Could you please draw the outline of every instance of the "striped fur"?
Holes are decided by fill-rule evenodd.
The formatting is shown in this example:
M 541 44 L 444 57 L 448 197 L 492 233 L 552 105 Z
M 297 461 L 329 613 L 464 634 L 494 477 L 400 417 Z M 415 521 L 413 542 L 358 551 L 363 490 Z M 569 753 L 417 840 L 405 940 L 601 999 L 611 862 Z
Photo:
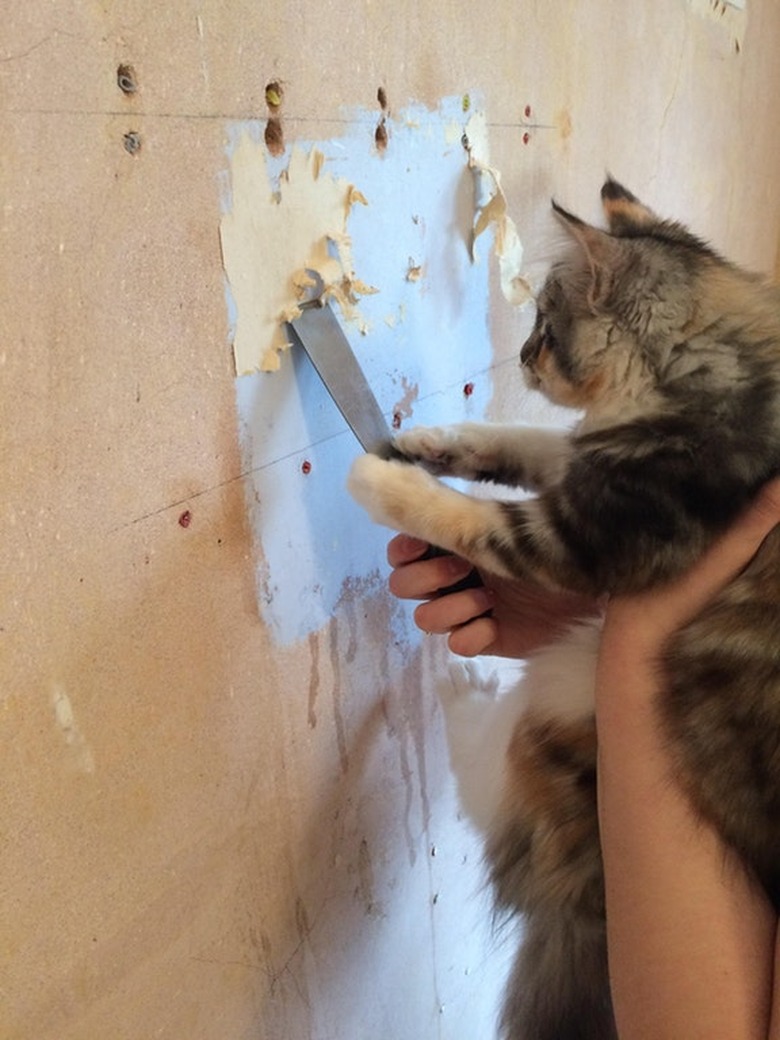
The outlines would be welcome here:
M 574 241 L 572 252 L 553 268 L 539 296 L 535 326 L 520 355 L 525 379 L 554 402 L 580 410 L 580 422 L 568 433 L 474 424 L 403 432 L 388 458 L 359 458 L 350 477 L 350 489 L 376 520 L 462 554 L 487 571 L 598 594 L 647 588 L 680 573 L 728 525 L 767 479 L 780 472 L 780 292 L 734 266 L 680 225 L 662 220 L 612 179 L 601 191 L 610 230 L 601 231 L 554 206 Z M 573 1040 L 614 1035 L 609 1008 L 595 796 L 595 735 L 587 710 L 574 720 L 543 709 L 518 713 L 507 749 L 504 792 L 487 828 L 486 848 L 499 906 L 527 917 L 527 936 L 508 990 L 502 1029 L 510 1040 Z M 780 909 L 780 535 L 771 536 L 747 570 L 671 643 L 665 660 L 667 693 L 660 710 L 682 782 L 698 810 L 742 856 Z M 458 493 L 435 478 L 444 473 L 523 486 L 537 494 L 528 500 L 487 501 Z M 549 651 L 565 659 L 568 636 Z

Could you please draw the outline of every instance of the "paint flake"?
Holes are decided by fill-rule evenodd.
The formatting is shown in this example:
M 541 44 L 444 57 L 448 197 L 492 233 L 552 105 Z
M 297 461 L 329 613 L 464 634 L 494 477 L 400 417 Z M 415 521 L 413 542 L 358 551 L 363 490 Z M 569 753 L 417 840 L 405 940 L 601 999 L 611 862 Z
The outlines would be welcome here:
M 487 163 L 487 141 L 483 114 L 475 114 L 469 121 L 464 138 L 469 157 L 469 167 L 474 179 L 475 209 L 471 243 L 472 260 L 476 259 L 476 239 L 492 226 L 494 232 L 494 249 L 498 260 L 502 293 L 509 303 L 519 306 L 527 302 L 532 294 L 527 278 L 522 273 L 523 249 L 516 226 L 508 213 L 507 201 L 501 185 L 500 172 Z
M 316 270 L 323 279 L 326 295 L 338 302 L 346 320 L 361 321 L 357 305 L 360 296 L 377 291 L 354 274 L 347 222 L 354 205 L 369 205 L 364 194 L 352 184 L 327 172 L 325 156 L 320 149 L 292 148 L 287 166 L 278 177 L 278 189 L 274 190 L 263 145 L 245 131 L 233 152 L 231 167 L 232 209 L 223 215 L 220 229 L 224 265 L 237 314 L 233 344 L 236 372 L 240 375 L 256 371 L 278 371 L 281 353 L 290 346 L 282 324 L 298 316 L 300 302 L 310 281 L 305 270 Z

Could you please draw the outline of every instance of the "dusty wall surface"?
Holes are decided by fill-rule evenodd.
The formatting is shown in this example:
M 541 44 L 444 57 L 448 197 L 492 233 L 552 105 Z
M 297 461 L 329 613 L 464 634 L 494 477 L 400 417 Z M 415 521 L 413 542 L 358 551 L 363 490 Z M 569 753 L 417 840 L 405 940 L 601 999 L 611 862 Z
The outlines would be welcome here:
M 380 535 L 349 519 L 348 540 L 369 546 L 358 568 L 338 545 L 301 534 L 309 560 L 337 581 L 324 613 L 295 626 L 319 591 L 303 583 L 299 601 L 274 616 L 274 590 L 286 586 L 284 551 L 270 563 L 269 523 L 288 524 L 292 561 L 310 490 L 325 507 L 343 499 L 340 469 L 357 450 L 340 428 L 321 433 L 336 453 L 296 426 L 285 449 L 287 400 L 298 392 L 304 414 L 326 407 L 313 383 L 287 353 L 280 371 L 236 379 L 230 338 L 236 317 L 222 255 L 219 224 L 230 207 L 231 145 L 241 128 L 266 141 L 268 83 L 282 84 L 280 174 L 296 142 L 320 142 L 329 172 L 356 160 L 364 129 L 364 238 L 387 250 L 413 214 L 402 196 L 380 210 L 376 128 L 385 116 L 388 158 L 416 146 L 408 111 L 444 112 L 459 97 L 481 113 L 532 281 L 550 256 L 550 195 L 591 220 L 598 217 L 598 189 L 606 168 L 659 210 L 686 220 L 732 258 L 770 272 L 775 266 L 780 213 L 778 119 L 780 10 L 771 0 L 748 0 L 746 16 L 680 0 L 493 4 L 485 13 L 466 3 L 260 3 L 32 0 L 8 10 L 0 43 L 0 192 L 0 384 L 2 391 L 0 602 L 0 1035 L 8 1040 L 244 1040 L 489 1037 L 501 978 L 502 950 L 491 941 L 476 840 L 457 813 L 434 690 L 448 665 L 441 645 L 416 635 L 407 610 L 388 600 Z M 487 244 L 476 277 L 479 326 L 457 325 L 453 365 L 442 380 L 437 338 L 417 335 L 404 309 L 389 334 L 395 361 L 373 351 L 382 319 L 358 338 L 389 410 L 404 403 L 403 422 L 468 414 L 550 418 L 550 413 L 518 389 L 514 360 L 532 312 L 506 303 Z M 464 249 L 462 228 L 438 226 L 419 247 L 433 280 L 434 252 Z M 454 299 L 422 276 L 413 312 L 421 322 Z M 248 433 L 243 386 L 252 385 L 262 433 Z M 116 80 L 119 65 L 133 66 L 137 89 L 124 94 Z M 447 137 L 448 162 L 466 162 L 457 133 Z M 280 440 L 261 464 L 250 454 L 267 436 Z M 305 456 L 318 483 L 306 484 L 299 465 Z M 271 241 L 267 277 L 277 277 Z

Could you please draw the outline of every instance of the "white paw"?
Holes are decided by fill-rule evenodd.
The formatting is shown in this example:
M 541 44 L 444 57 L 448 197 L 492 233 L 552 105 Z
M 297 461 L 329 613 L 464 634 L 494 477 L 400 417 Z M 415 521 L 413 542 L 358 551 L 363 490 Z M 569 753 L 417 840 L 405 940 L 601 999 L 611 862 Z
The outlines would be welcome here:
M 456 661 L 449 662 L 448 671 L 449 682 L 442 682 L 439 687 L 441 701 L 450 702 L 467 699 L 485 699 L 494 700 L 498 695 L 500 687 L 500 678 L 496 669 L 476 661 Z
M 457 436 L 451 428 L 437 426 L 431 427 L 417 426 L 400 433 L 395 437 L 395 444 L 404 455 L 426 462 L 438 467 L 446 467 L 450 461 L 457 442 Z
M 490 427 L 484 424 L 472 423 L 461 423 L 442 427 L 415 427 L 398 435 L 395 442 L 400 451 L 408 457 L 420 462 L 431 471 L 441 475 L 446 474 L 468 478 L 473 478 L 483 472 L 491 469 L 494 460 L 491 451 Z
M 369 514 L 374 522 L 399 530 L 405 530 L 415 534 L 414 514 L 422 496 L 438 484 L 429 474 L 410 464 L 393 460 L 384 460 L 374 455 L 366 454 L 357 458 L 353 464 L 348 478 L 347 487 L 352 496 Z M 425 537 L 425 532 L 418 532 L 420 537 Z
M 381 510 L 382 495 L 387 468 L 395 464 L 382 460 L 373 454 L 365 454 L 356 458 L 351 467 L 347 482 L 347 488 L 352 497 L 376 520 L 375 512 Z

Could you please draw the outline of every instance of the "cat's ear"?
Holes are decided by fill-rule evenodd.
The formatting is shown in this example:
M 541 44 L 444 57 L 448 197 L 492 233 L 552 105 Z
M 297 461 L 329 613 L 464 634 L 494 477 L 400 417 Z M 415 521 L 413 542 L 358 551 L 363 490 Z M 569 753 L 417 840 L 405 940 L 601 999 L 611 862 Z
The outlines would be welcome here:
M 564 224 L 567 229 L 583 248 L 589 263 L 592 279 L 588 294 L 588 302 L 594 310 L 598 309 L 600 303 L 607 297 L 611 285 L 613 272 L 618 266 L 623 253 L 623 245 L 610 234 L 588 224 L 563 208 L 553 200 L 552 205 L 554 211 Z
M 657 215 L 642 203 L 626 188 L 609 175 L 601 190 L 601 199 L 611 233 L 616 235 L 641 233 L 659 221 Z

